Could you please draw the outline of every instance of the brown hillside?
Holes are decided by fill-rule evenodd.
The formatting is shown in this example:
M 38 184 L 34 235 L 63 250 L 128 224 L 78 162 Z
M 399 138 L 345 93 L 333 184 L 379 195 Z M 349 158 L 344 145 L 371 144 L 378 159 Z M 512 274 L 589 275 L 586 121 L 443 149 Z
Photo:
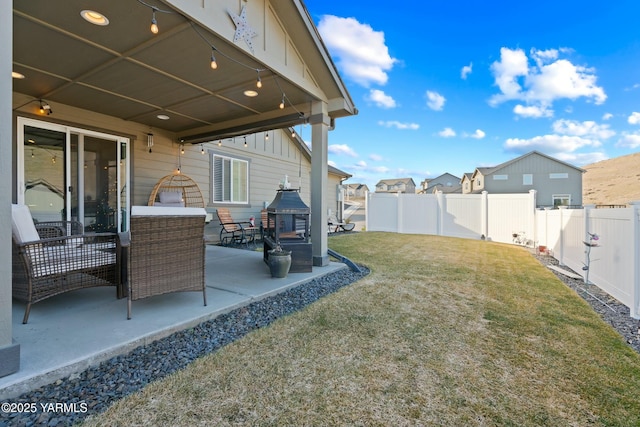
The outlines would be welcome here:
M 633 154 L 602 161 L 582 167 L 587 171 L 583 176 L 583 204 L 614 205 L 620 205 L 627 204 L 631 201 L 640 201 L 640 153 Z

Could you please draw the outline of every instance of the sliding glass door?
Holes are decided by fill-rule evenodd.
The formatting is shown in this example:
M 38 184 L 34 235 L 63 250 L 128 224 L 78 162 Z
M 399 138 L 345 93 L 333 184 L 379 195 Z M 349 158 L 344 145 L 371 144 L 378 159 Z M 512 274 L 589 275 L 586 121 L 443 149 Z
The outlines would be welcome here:
M 86 231 L 104 232 L 109 231 L 126 231 L 128 222 L 129 195 L 128 191 L 129 171 L 128 159 L 129 139 L 76 128 L 28 119 L 18 118 L 18 202 L 29 206 L 35 221 L 74 220 L 82 223 Z

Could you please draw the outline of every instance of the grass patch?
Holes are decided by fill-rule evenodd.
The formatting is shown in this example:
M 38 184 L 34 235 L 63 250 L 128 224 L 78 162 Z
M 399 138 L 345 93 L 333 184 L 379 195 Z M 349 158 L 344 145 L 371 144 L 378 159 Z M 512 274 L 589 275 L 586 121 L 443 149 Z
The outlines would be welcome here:
M 580 298 L 522 248 L 474 240 L 368 232 L 329 237 L 329 247 L 370 268 L 372 274 L 310 306 L 197 361 L 189 367 L 118 402 L 101 415 L 86 421 L 86 425 L 275 425 L 502 425 L 525 426 L 640 425 L 640 357 Z

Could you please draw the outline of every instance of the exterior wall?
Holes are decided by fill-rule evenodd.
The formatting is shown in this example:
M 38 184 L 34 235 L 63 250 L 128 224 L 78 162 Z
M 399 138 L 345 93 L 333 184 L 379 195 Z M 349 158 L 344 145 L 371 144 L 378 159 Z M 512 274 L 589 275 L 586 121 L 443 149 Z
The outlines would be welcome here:
M 244 147 L 244 137 L 222 140 L 220 147 L 217 141 L 194 145 L 185 145 L 185 154 L 180 154 L 180 147 L 173 134 L 134 123 L 56 103 L 55 120 L 82 128 L 131 137 L 131 205 L 147 205 L 150 194 L 154 186 L 162 177 L 175 173 L 180 165 L 181 172 L 194 180 L 198 185 L 203 195 L 207 210 L 215 218 L 206 226 L 205 233 L 217 239 L 220 232 L 215 211 L 220 206 L 230 207 L 233 217 L 239 220 L 246 220 L 252 216 L 259 218 L 261 209 L 272 202 L 282 178 L 287 174 L 293 187 L 301 187 L 301 198 L 307 205 L 311 205 L 311 164 L 307 157 L 302 154 L 298 145 L 292 139 L 288 132 L 281 130 L 269 131 L 269 140 L 265 139 L 265 133 L 246 135 L 247 147 Z M 210 156 L 214 153 L 249 161 L 249 203 L 241 205 L 221 204 L 210 201 Z M 326 198 L 329 208 L 336 212 L 338 207 L 335 186 L 340 180 L 335 176 L 330 183 Z M 151 154 L 147 145 L 147 135 L 150 131 L 155 135 Z M 17 114 L 44 120 L 41 116 L 33 116 L 27 106 Z M 14 94 L 14 105 L 21 105 L 27 99 L 18 94 Z M 200 154 L 204 147 L 205 155 Z
M 484 188 L 490 193 L 523 193 L 535 188 L 537 192 L 537 202 L 539 206 L 553 206 L 552 195 L 567 194 L 571 195 L 571 205 L 582 205 L 582 173 L 577 169 L 536 154 L 532 154 L 499 170 L 485 178 Z M 523 185 L 523 174 L 532 174 L 532 185 Z M 566 173 L 569 178 L 553 179 L 549 178 L 551 173 Z M 494 177 L 507 175 L 507 179 L 498 180 Z
M 463 194 L 467 194 L 472 193 L 473 189 L 472 181 L 465 175 L 462 179 L 461 181 L 462 191 Z

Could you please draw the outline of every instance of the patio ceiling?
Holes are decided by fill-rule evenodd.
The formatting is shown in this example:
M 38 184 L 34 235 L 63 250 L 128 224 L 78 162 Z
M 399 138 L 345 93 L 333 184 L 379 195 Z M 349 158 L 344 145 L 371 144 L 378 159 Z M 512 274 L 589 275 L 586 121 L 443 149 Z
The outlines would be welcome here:
M 13 2 L 13 71 L 23 74 L 25 79 L 13 79 L 13 91 L 47 101 L 55 113 L 56 102 L 170 131 L 193 142 L 199 137 L 217 138 L 289 126 L 300 122 L 300 112 L 309 113 L 309 103 L 315 100 L 310 94 L 281 76 L 277 75 L 243 50 L 217 36 L 178 13 L 156 13 L 160 31 L 156 36 L 149 31 L 152 9 L 135 0 L 66 0 L 62 1 L 31 0 Z M 84 8 L 99 11 L 109 19 L 108 26 L 98 26 L 88 23 L 79 14 Z M 279 2 L 275 8 L 290 7 L 277 13 L 292 12 L 299 2 Z M 212 70 L 210 64 L 212 45 L 216 47 L 217 70 Z M 146 1 L 162 10 L 171 10 L 165 3 Z M 257 69 L 261 70 L 262 89 L 256 89 Z M 248 89 L 260 91 L 257 97 L 248 97 L 243 92 Z M 285 109 L 278 108 L 284 93 L 287 100 Z M 157 115 L 166 115 L 170 120 L 160 120 Z

